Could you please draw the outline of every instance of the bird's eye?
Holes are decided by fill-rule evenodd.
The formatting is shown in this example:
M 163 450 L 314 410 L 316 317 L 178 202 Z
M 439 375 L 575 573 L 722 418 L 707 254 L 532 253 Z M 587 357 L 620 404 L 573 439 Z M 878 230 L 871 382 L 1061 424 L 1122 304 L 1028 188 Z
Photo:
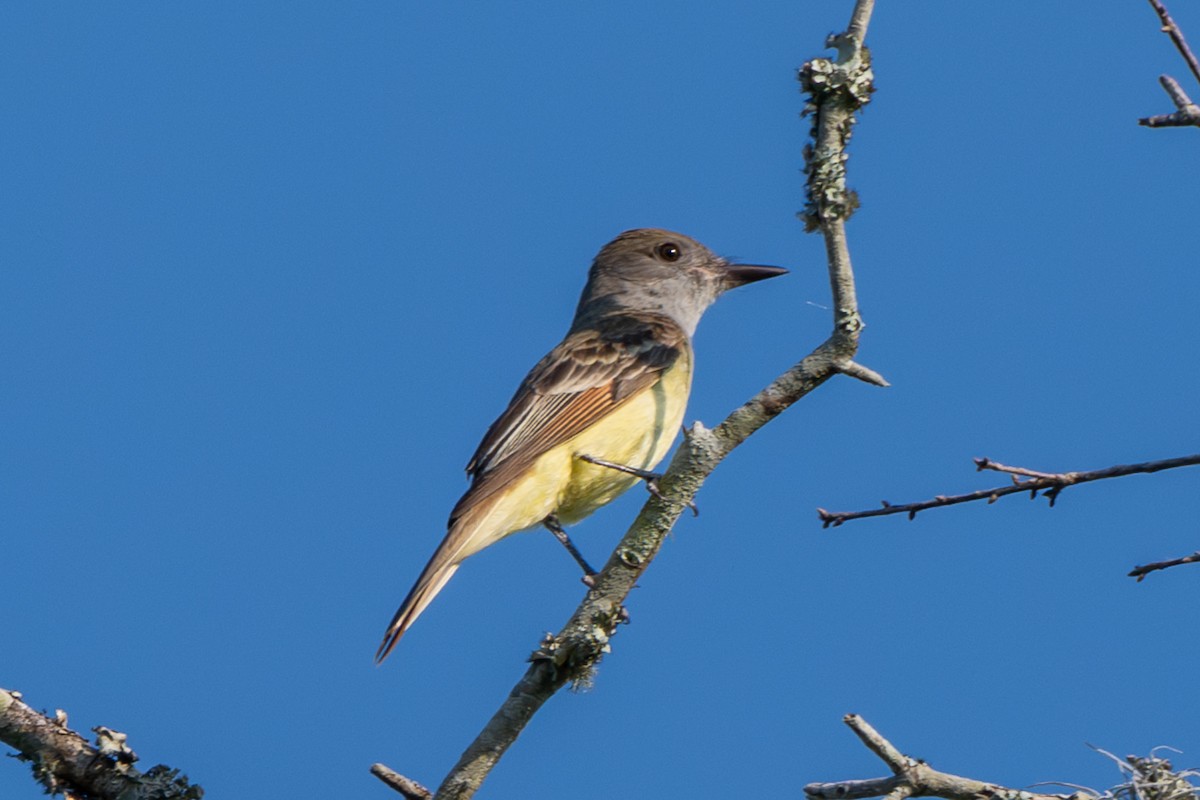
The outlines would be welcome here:
M 665 242 L 656 248 L 657 255 L 663 260 L 669 262 L 675 262 L 681 257 L 681 251 L 678 245 L 672 242 Z

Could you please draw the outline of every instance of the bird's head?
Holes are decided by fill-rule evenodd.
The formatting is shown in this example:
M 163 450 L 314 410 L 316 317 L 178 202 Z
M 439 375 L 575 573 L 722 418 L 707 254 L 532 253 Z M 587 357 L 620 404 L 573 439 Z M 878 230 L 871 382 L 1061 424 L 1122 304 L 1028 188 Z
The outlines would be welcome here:
M 756 281 L 784 274 L 788 271 L 780 267 L 730 263 L 690 237 L 662 229 L 645 228 L 626 231 L 603 247 L 593 262 L 576 316 L 576 325 L 585 324 L 596 317 L 624 310 L 648 311 L 668 315 L 691 335 L 704 311 L 725 291 Z

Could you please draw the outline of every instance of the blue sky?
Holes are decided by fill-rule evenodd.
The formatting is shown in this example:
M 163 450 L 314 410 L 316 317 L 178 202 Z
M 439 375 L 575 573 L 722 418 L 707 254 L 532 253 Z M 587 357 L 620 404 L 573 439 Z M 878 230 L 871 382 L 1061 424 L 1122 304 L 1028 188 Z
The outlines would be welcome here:
M 434 786 L 511 688 L 542 633 L 560 626 L 583 594 L 574 567 L 546 533 L 513 537 L 469 561 L 381 669 L 370 660 L 387 621 L 441 536 L 471 452 L 526 370 L 563 334 L 594 251 L 623 229 L 656 225 L 686 232 L 726 255 L 790 267 L 791 275 L 727 295 L 700 324 L 690 419 L 713 423 L 822 340 L 830 326 L 822 244 L 797 222 L 805 131 L 793 70 L 849 19 L 850 2 L 523 4 L 448 3 L 9 4 L 0 15 L 0 220 L 0 524 L 5 544 L 3 687 L 19 689 L 34 707 L 67 709 L 73 727 L 125 730 L 144 763 L 178 766 L 216 797 L 394 797 L 366 771 L 376 760 Z M 1070 489 L 1052 511 L 1022 498 L 820 530 L 814 508 L 851 509 L 985 487 L 972 456 L 1050 470 L 1083 469 L 1194 452 L 1200 328 L 1194 230 L 1200 143 L 1195 130 L 1146 131 L 1135 119 L 1170 110 L 1156 76 L 1186 72 L 1146 2 L 881 3 L 870 32 L 879 88 L 852 141 L 851 180 L 864 204 L 848 228 L 867 328 L 859 357 L 894 383 L 886 390 L 835 380 L 772 423 L 720 466 L 643 580 L 592 691 L 552 700 L 486 783 L 482 797 L 720 796 L 798 791 L 803 782 L 879 775 L 883 769 L 838 721 L 857 711 L 908 752 L 947 770 L 1017 786 L 1054 778 L 1106 788 L 1120 777 L 1085 741 L 1125 755 L 1169 743 L 1200 765 L 1195 693 L 1197 568 L 1182 567 L 1134 584 L 1129 567 L 1197 549 L 1195 469 Z M 636 491 L 576 527 L 576 543 L 601 562 L 644 500 Z M 40 797 L 22 764 L 0 762 L 0 797 Z M 1200 13 L 1177 0 L 1175 16 L 1200 41 Z

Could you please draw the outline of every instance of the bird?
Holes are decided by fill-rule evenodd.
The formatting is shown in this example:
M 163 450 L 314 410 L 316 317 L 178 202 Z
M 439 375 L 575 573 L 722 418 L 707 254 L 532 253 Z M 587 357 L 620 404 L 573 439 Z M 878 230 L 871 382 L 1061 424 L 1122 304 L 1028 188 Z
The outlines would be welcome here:
M 380 664 L 455 573 L 463 560 L 511 534 L 543 525 L 558 537 L 589 575 L 592 571 L 568 539 L 563 526 L 575 523 L 616 498 L 653 469 L 668 452 L 681 425 L 690 390 L 693 367 L 692 337 L 703 312 L 726 290 L 787 273 L 781 267 L 731 263 L 692 238 L 661 228 L 626 230 L 602 248 L 593 261 L 572 322 L 565 338 L 530 370 L 505 409 L 490 426 L 466 468 L 471 484 L 451 512 L 446 534 L 390 622 L 374 659 Z

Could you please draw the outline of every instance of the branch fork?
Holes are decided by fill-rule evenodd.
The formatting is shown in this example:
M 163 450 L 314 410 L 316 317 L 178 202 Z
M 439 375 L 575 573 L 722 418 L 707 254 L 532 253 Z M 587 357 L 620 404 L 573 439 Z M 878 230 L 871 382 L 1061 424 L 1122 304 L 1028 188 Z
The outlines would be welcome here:
M 1167 127 L 1200 126 L 1200 107 L 1192 101 L 1179 82 L 1170 76 L 1163 74 L 1158 80 L 1176 108 L 1175 112 L 1140 119 L 1138 124 L 1149 127 Z M 1181 30 L 1160 0 L 1148 0 L 1161 21 L 1161 30 L 1170 37 L 1196 79 L 1200 82 L 1200 63 L 1188 44 Z
M 862 743 L 883 761 L 893 773 L 891 777 L 860 780 L 851 780 L 829 783 L 812 783 L 805 786 L 804 791 L 809 800 L 859 800 L 872 797 L 884 796 L 891 800 L 902 800 L 909 797 L 931 796 L 955 800 L 1095 800 L 1094 795 L 1078 792 L 1071 795 L 1034 793 L 1026 790 L 1014 789 L 938 771 L 925 762 L 905 755 L 861 717 L 850 713 L 842 719 L 859 738 Z

